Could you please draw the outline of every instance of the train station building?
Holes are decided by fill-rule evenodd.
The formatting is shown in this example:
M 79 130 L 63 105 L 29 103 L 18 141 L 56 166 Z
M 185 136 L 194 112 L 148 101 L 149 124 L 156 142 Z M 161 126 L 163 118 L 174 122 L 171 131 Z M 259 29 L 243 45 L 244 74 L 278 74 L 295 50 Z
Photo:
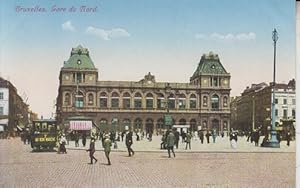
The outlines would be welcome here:
M 122 131 L 127 126 L 135 131 L 142 131 L 156 133 L 160 133 L 166 128 L 164 119 L 166 116 L 171 117 L 172 125 L 189 125 L 191 130 L 210 130 L 215 129 L 219 132 L 230 130 L 230 74 L 226 71 L 217 54 L 211 53 L 202 55 L 199 63 L 194 72 L 187 83 L 157 82 L 154 75 L 149 72 L 147 75 L 141 75 L 141 79 L 136 81 L 105 81 L 98 77 L 98 70 L 92 60 L 89 50 L 80 46 L 72 49 L 70 57 L 67 61 L 65 61 L 59 75 L 59 84 L 57 100 L 57 119 L 59 123 L 67 126 L 70 119 L 81 116 L 90 118 L 101 129 L 109 129 Z

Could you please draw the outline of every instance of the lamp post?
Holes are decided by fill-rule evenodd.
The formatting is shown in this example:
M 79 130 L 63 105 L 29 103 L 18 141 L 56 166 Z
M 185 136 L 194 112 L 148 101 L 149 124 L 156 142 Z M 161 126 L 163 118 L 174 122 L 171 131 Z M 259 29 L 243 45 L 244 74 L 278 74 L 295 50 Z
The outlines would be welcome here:
M 272 111 L 272 116 L 271 136 L 270 140 L 264 143 L 263 145 L 264 147 L 268 147 L 279 148 L 280 146 L 276 137 L 277 134 L 275 128 L 275 82 L 276 64 L 276 43 L 278 39 L 278 34 L 275 28 L 272 33 L 272 39 L 274 43 L 274 66 L 272 90 L 272 103 L 271 107 Z
M 252 96 L 252 105 L 253 103 L 252 109 L 253 107 L 252 112 L 252 131 L 254 131 L 255 127 L 255 96 Z

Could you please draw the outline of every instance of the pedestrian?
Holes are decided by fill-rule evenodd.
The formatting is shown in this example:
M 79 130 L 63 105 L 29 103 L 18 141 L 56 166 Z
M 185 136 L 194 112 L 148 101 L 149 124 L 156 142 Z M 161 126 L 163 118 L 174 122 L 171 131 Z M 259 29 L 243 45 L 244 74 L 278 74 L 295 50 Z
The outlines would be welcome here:
M 126 145 L 126 146 L 128 150 L 129 157 L 134 155 L 134 152 L 132 148 L 131 147 L 133 143 L 132 134 L 132 132 L 131 131 L 127 131 L 125 139 Z
M 175 140 L 175 136 L 173 132 L 172 131 L 168 134 L 167 139 L 166 143 L 167 142 L 168 155 L 169 159 L 171 157 L 170 155 L 170 151 L 172 151 L 174 158 L 175 156 L 174 148 Z
M 82 143 L 84 148 L 86 144 L 86 136 L 87 138 L 85 130 L 82 135 Z
M 259 136 L 260 138 L 259 131 L 257 130 L 255 130 L 253 134 L 253 141 L 255 142 L 255 146 L 259 146 Z
M 110 159 L 109 155 L 111 151 L 112 142 L 109 138 L 109 135 L 105 135 L 104 145 L 104 149 L 105 155 L 108 161 L 108 165 L 111 165 Z
M 224 135 L 224 132 L 221 132 L 221 136 L 223 139 Z
M 191 144 L 192 136 L 190 132 L 188 131 L 186 135 L 186 148 L 185 149 L 187 150 L 188 145 L 190 150 L 191 148 Z
M 179 141 L 180 137 L 180 134 L 178 130 L 177 129 L 174 133 L 175 139 L 175 144 L 177 150 L 178 148 Z
M 122 141 L 123 143 L 123 139 L 126 132 L 124 130 L 121 135 Z
M 186 138 L 186 133 L 183 131 L 181 134 L 182 139 L 182 143 L 184 143 Z
M 167 134 L 163 133 L 161 140 L 162 141 L 160 145 L 161 150 L 162 149 L 165 149 L 166 139 L 166 135 Z
M 137 131 L 136 133 L 136 141 L 139 141 L 140 139 L 139 133 Z
M 231 131 L 230 134 L 229 138 L 230 140 L 231 147 L 232 149 L 236 149 L 237 147 L 237 134 L 235 132 Z
M 206 136 L 205 134 L 207 141 L 208 145 L 210 142 L 210 133 L 211 132 L 207 131 Z
M 75 138 L 75 147 L 79 147 L 79 135 L 77 131 L 76 131 L 74 136 Z
M 93 137 L 90 142 L 90 146 L 88 150 L 85 150 L 88 152 L 89 150 L 90 162 L 89 164 L 93 164 L 93 161 L 94 159 L 96 164 L 98 160 L 94 157 L 95 149 L 95 140 Z
M 212 132 L 213 143 L 215 143 L 217 135 L 215 128 Z
M 277 138 L 279 144 L 281 141 L 281 137 L 280 132 L 277 132 L 276 138 Z
M 200 141 L 201 139 L 201 144 L 203 144 L 204 139 L 204 135 L 203 131 L 200 131 L 199 135 Z
M 59 153 L 63 152 L 62 153 L 64 154 L 68 154 L 67 153 L 65 146 L 67 141 L 66 140 L 65 134 L 62 134 L 62 135 L 59 142 L 60 146 L 59 149 Z
M 290 146 L 291 136 L 291 134 L 289 130 L 286 135 L 287 142 L 287 146 Z

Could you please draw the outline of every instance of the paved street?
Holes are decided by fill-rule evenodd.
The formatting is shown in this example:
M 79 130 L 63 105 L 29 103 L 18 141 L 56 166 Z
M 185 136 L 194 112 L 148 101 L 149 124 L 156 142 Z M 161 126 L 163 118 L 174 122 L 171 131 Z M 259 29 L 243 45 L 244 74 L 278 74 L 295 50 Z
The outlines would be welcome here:
M 68 150 L 68 154 L 57 154 L 54 152 L 47 152 L 33 153 L 28 145 L 23 145 L 19 139 L 0 140 L 0 187 L 111 187 L 215 187 L 295 187 L 295 153 L 289 152 L 266 153 L 264 152 L 242 153 L 198 152 L 191 153 L 177 152 L 176 158 L 168 159 L 166 151 L 152 152 L 138 152 L 132 157 L 127 157 L 127 153 L 123 152 L 112 152 L 111 156 L 112 166 L 107 166 L 103 151 L 97 151 L 95 155 L 99 160 L 97 164 L 93 165 L 88 164 L 89 160 L 88 153 L 83 150 Z

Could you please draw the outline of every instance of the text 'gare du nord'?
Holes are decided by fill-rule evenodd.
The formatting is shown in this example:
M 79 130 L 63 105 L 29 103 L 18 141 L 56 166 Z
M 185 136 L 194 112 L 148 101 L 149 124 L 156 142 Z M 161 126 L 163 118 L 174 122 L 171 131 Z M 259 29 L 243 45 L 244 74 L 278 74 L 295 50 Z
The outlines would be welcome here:
M 190 83 L 178 83 L 156 82 L 155 77 L 150 72 L 139 81 L 103 81 L 98 78 L 98 70 L 91 59 L 88 49 L 80 45 L 72 49 L 70 58 L 66 61 L 61 69 L 59 79 L 59 91 L 57 99 L 57 120 L 59 124 L 68 126 L 73 117 L 78 117 L 89 118 L 99 127 L 105 129 L 114 129 L 122 132 L 126 126 L 136 131 L 145 131 L 148 133 L 160 133 L 166 128 L 164 120 L 165 115 L 171 118 L 171 124 L 190 125 L 191 130 L 210 130 L 215 129 L 218 133 L 230 130 L 230 75 L 225 69 L 221 63 L 218 55 L 211 52 L 202 56 L 197 68 L 190 78 Z

